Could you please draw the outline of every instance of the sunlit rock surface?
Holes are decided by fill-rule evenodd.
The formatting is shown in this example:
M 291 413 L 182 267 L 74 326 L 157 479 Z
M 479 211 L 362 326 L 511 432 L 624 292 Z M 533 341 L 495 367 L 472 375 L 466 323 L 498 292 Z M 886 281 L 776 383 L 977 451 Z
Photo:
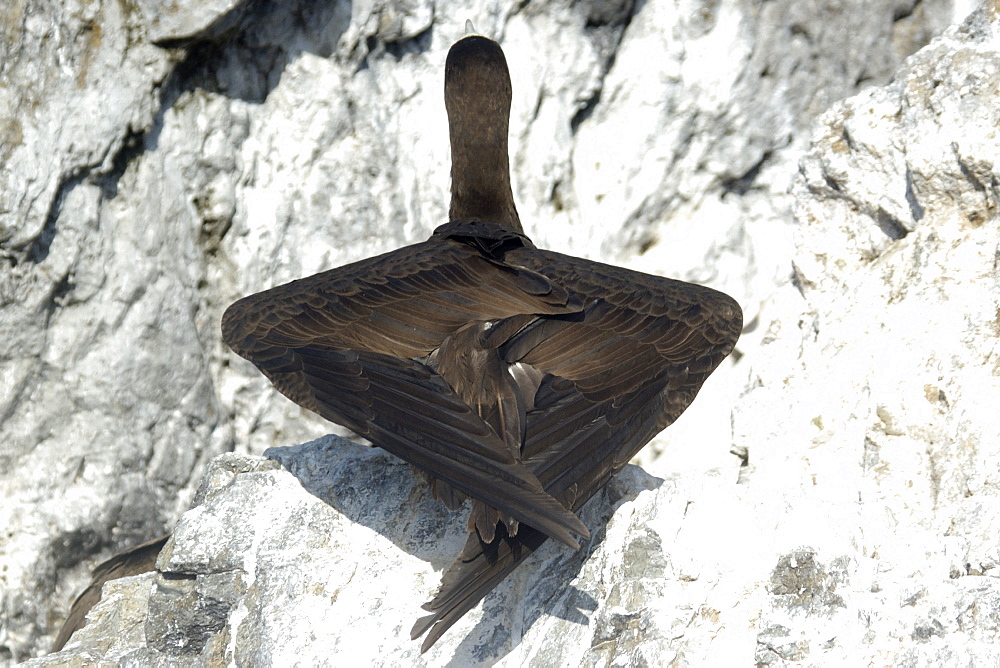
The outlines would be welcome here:
M 408 630 L 459 544 L 464 520 L 434 505 L 406 466 L 381 453 L 331 441 L 281 450 L 331 431 L 273 392 L 256 371 L 224 350 L 217 330 L 221 311 L 236 297 L 425 238 L 447 215 L 448 144 L 442 96 L 444 56 L 468 20 L 504 45 L 514 84 L 511 147 L 516 199 L 527 231 L 542 246 L 711 285 L 739 299 L 749 325 L 735 356 L 714 375 L 688 413 L 639 456 L 650 475 L 631 468 L 584 509 L 584 521 L 608 528 L 578 555 L 550 544 L 422 658 L 432 665 L 476 659 L 522 664 L 867 662 L 878 663 L 996 662 L 998 528 L 997 325 L 998 52 L 995 4 L 902 63 L 974 5 L 960 2 L 691 2 L 465 3 L 444 8 L 430 3 L 210 3 L 68 4 L 13 1 L 0 10 L 0 329 L 5 345 L 0 356 L 0 660 L 42 655 L 95 562 L 168 529 L 192 501 L 210 458 L 225 451 L 284 453 L 272 460 L 244 459 L 246 472 L 215 483 L 181 524 L 168 570 L 194 571 L 195 580 L 149 575 L 116 584 L 69 650 L 85 657 L 313 658 L 336 647 L 392 664 L 417 658 Z M 212 511 L 228 519 L 214 534 L 195 529 Z M 214 600 L 205 618 L 184 614 Z

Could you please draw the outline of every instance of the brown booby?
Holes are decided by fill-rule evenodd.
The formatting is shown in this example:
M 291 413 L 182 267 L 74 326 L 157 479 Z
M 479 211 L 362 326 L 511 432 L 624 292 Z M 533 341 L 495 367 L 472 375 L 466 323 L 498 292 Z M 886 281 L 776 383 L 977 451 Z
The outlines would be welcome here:
M 445 90 L 452 154 L 452 197 L 449 218 L 427 241 L 256 294 L 234 303 L 223 316 L 223 337 L 232 350 L 254 363 L 288 398 L 403 458 L 431 477 L 433 494 L 455 510 L 466 496 L 473 499 L 469 542 L 445 575 L 440 589 L 412 630 L 414 639 L 430 629 L 423 651 L 550 536 L 576 549 L 576 537 L 590 535 L 573 512 L 693 401 L 704 380 L 733 349 L 742 328 L 742 312 L 735 300 L 715 290 L 538 249 L 522 230 L 511 193 L 507 146 L 511 85 L 504 53 L 496 42 L 473 34 L 453 44 L 446 61 Z

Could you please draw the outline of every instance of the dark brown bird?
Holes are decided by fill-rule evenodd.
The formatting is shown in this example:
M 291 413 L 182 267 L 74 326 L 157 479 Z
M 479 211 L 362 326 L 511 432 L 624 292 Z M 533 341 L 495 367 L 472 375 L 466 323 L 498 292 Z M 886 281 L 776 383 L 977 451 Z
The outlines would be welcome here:
M 549 536 L 577 549 L 573 535 L 589 536 L 573 512 L 691 403 L 706 378 L 732 350 L 742 327 L 742 313 L 736 301 L 715 290 L 537 249 L 523 233 L 511 193 L 507 146 L 511 83 L 500 45 L 482 36 L 469 36 L 453 45 L 446 62 L 445 88 L 452 152 L 452 197 L 449 223 L 438 228 L 428 241 L 269 290 L 234 303 L 223 317 L 223 337 L 232 349 L 255 364 L 289 398 L 405 459 L 430 476 L 433 493 L 453 509 L 466 497 L 474 499 L 468 545 L 445 575 L 437 596 L 424 607 L 433 613 L 414 624 L 414 639 L 430 629 L 424 651 Z

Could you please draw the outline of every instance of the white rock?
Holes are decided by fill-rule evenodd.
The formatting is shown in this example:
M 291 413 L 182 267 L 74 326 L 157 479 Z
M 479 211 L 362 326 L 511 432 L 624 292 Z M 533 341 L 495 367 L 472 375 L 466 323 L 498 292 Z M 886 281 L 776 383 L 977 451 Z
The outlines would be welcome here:
M 663 642 L 686 612 L 660 595 L 677 587 L 677 574 L 664 554 L 661 530 L 672 535 L 684 513 L 686 491 L 629 466 L 582 511 L 582 518 L 597 530 L 590 546 L 577 555 L 556 544 L 545 545 L 478 609 L 461 621 L 423 657 L 408 631 L 437 586 L 440 570 L 449 564 L 465 542 L 464 518 L 434 502 L 408 466 L 390 455 L 331 436 L 305 445 L 268 451 L 270 459 L 228 454 L 213 461 L 194 508 L 185 513 L 157 564 L 163 575 L 136 578 L 127 607 L 114 593 L 91 612 L 92 622 L 76 635 L 66 650 L 28 665 L 56 665 L 73 657 L 101 656 L 106 660 L 168 661 L 251 664 L 322 663 L 332 656 L 364 665 L 437 665 L 450 660 L 466 664 L 499 659 L 556 663 L 602 662 L 637 651 L 653 662 L 671 649 Z M 145 638 L 125 631 L 144 624 Z M 633 610 L 638 602 L 654 607 L 639 614 Z
M 998 592 L 996 531 L 1000 526 L 1000 439 L 993 397 L 1000 397 L 1000 351 L 997 346 L 1000 287 L 997 282 L 1000 121 L 1000 42 L 993 13 L 985 8 L 909 59 L 890 85 L 873 89 L 835 106 L 821 118 L 796 187 L 796 285 L 776 298 L 776 310 L 751 371 L 750 391 L 736 404 L 734 441 L 749 452 L 750 471 L 743 477 L 761 519 L 771 542 L 753 555 L 774 565 L 759 623 L 757 661 L 761 663 L 980 665 L 998 661 L 996 622 L 979 625 L 981 610 L 996 610 Z
M 759 509 L 777 526 L 823 527 L 819 518 L 840 518 L 860 487 L 902 519 L 872 521 L 871 531 L 914 532 L 893 555 L 918 542 L 947 564 L 992 564 L 988 546 L 996 515 L 977 490 L 991 489 L 988 417 L 968 398 L 993 389 L 991 371 L 966 361 L 985 351 L 985 311 L 948 323 L 951 348 L 932 348 L 939 368 L 921 368 L 918 380 L 902 378 L 933 325 L 928 321 L 896 357 L 901 376 L 876 376 L 851 413 L 842 397 L 856 389 L 832 363 L 778 364 L 806 349 L 829 356 L 853 330 L 830 323 L 830 307 L 866 323 L 863 303 L 898 337 L 888 300 L 857 248 L 892 254 L 894 247 L 864 224 L 814 227 L 795 256 L 810 302 L 788 288 L 771 296 L 792 275 L 792 197 L 786 193 L 815 118 L 835 100 L 887 81 L 902 60 L 969 7 L 946 0 L 821 3 L 582 2 L 558 4 L 471 1 L 443 8 L 432 3 L 141 3 L 132 13 L 121 3 L 6 3 L 0 48 L 0 294 L 0 489 L 0 657 L 16 661 L 42 653 L 92 563 L 169 527 L 188 504 L 209 457 L 232 448 L 252 453 L 317 437 L 331 428 L 277 396 L 255 370 L 222 349 L 217 320 L 233 298 L 423 238 L 446 217 L 449 161 L 442 93 L 444 55 L 470 17 L 479 31 L 501 39 L 511 64 L 515 95 L 511 143 L 516 197 L 526 227 L 539 244 L 713 285 L 736 296 L 759 327 L 741 342 L 742 362 L 721 370 L 688 415 L 647 451 L 651 471 L 668 481 L 693 479 L 690 495 L 712 521 L 726 514 L 712 499 L 730 499 L 746 522 Z M 893 266 L 897 282 L 921 269 L 910 294 L 931 293 L 953 273 L 951 262 L 978 265 L 991 249 L 938 229 L 939 218 L 988 209 L 994 171 L 989 141 L 991 98 L 969 86 L 960 102 L 952 85 L 964 66 L 955 61 L 920 125 L 929 138 L 900 156 L 894 143 L 868 138 L 848 165 L 817 148 L 803 164 L 813 195 L 800 194 L 800 220 L 846 214 L 838 200 L 899 217 L 914 257 L 933 229 L 941 261 Z M 774 547 L 746 581 L 726 559 L 706 570 L 699 546 L 719 544 L 702 526 L 671 530 L 657 532 L 665 549 L 685 535 L 693 547 L 657 587 L 722 578 L 703 615 L 641 621 L 649 628 L 692 628 L 683 647 L 656 632 L 645 635 L 651 664 L 676 656 L 747 656 L 756 636 L 731 597 L 759 596 L 780 555 L 801 546 L 777 529 Z M 486 604 L 520 617 L 510 636 L 558 632 L 573 638 L 635 629 L 627 592 L 608 604 L 601 589 L 585 590 L 601 606 L 591 629 L 512 606 L 519 593 Z M 766 383 L 742 400 L 735 419 L 737 444 L 749 450 L 753 484 L 794 483 L 797 523 L 784 524 L 784 506 L 728 486 L 736 475 L 728 413 L 750 366 Z M 857 468 L 821 443 L 838 443 L 844 429 L 874 436 L 869 460 L 920 471 L 912 491 Z M 944 109 L 938 128 L 973 127 L 962 105 L 979 114 L 980 136 L 962 136 L 953 155 L 985 186 L 981 192 L 935 152 L 933 109 Z M 916 394 L 930 384 L 963 416 L 947 423 L 935 449 L 912 451 L 946 408 Z M 936 64 L 960 44 L 975 67 L 988 65 L 994 46 L 955 34 L 937 46 Z M 910 226 L 902 165 L 910 166 L 924 218 Z M 802 312 L 810 315 L 831 338 L 807 344 L 797 333 Z M 526 639 L 509 651 L 510 661 L 552 650 Z M 814 488 L 804 472 L 843 477 L 835 491 Z M 805 464 L 791 425 L 818 440 Z M 849 198 L 823 191 L 825 178 L 843 173 Z M 852 348 L 843 354 L 864 366 L 876 359 L 874 348 Z M 829 555 L 818 541 L 813 547 L 825 573 L 847 550 Z M 565 570 L 546 584 L 564 601 Z M 682 596 L 654 604 L 701 609 Z M 868 96 L 887 109 L 894 97 L 875 89 Z M 953 540 L 940 547 L 946 519 L 954 519 Z M 607 654 L 617 661 L 638 646 L 625 644 Z M 881 182 L 889 189 L 877 199 L 864 194 Z M 413 601 L 398 601 L 408 628 Z M 773 457 L 765 467 L 761 444 L 773 442 Z M 875 423 L 872 396 L 889 420 Z M 927 495 L 944 489 L 944 511 Z M 793 370 L 806 376 L 779 392 Z M 621 550 L 608 545 L 609 570 Z M 876 119 L 859 106 L 851 117 Z M 975 493 L 958 500 L 963 483 Z M 962 469 L 940 468 L 956 458 Z
M 196 39 L 217 39 L 240 28 L 242 21 L 252 8 L 253 3 L 246 0 L 215 0 L 210 2 L 190 3 L 179 0 L 155 2 L 151 0 L 138 0 L 137 5 L 145 20 L 148 39 L 155 43 Z

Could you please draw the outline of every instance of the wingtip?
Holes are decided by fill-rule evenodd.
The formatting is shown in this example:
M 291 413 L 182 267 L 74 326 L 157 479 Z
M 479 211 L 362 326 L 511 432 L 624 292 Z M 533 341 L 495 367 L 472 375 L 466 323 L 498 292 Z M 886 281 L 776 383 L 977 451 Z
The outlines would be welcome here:
M 429 650 L 451 625 L 450 623 L 442 625 L 438 614 L 431 614 L 417 620 L 411 631 L 411 640 L 415 640 L 429 631 L 430 631 L 421 644 L 420 651 L 420 655 L 424 654 Z
M 578 518 L 575 514 L 573 516 L 576 521 L 571 530 L 583 540 L 589 540 L 591 536 L 588 528 Z M 573 535 L 567 534 L 568 540 L 563 540 L 563 542 L 574 551 L 580 550 L 581 544 Z
M 564 544 L 574 551 L 578 551 L 581 546 L 579 541 L 575 538 L 574 534 L 584 540 L 589 540 L 591 535 L 585 524 L 571 511 L 567 509 L 565 513 L 560 516 L 557 524 L 543 527 L 535 524 L 534 528 L 544 533 L 550 537 Z
M 418 619 L 413 626 L 410 633 L 411 640 L 415 640 L 424 634 L 430 627 L 436 618 L 437 616 L 435 612 Z M 426 650 L 421 649 L 421 653 Z M 424 607 L 426 609 L 426 603 Z

